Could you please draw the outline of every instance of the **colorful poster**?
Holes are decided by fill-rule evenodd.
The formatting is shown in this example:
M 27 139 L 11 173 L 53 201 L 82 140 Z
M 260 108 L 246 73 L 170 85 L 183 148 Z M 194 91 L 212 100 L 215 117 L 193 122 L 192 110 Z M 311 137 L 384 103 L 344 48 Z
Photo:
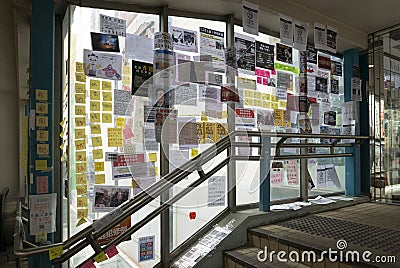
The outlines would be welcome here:
M 326 57 L 321 55 L 318 55 L 318 67 L 322 69 L 331 70 L 331 61 L 330 57 Z
M 174 50 L 178 50 L 197 53 L 198 51 L 198 45 L 197 32 L 195 31 L 190 30 L 171 26 L 173 44 L 173 48 Z
M 336 53 L 337 45 L 337 34 L 338 36 L 337 30 L 335 27 L 328 25 L 327 24 L 326 30 L 327 46 L 327 50 L 332 53 Z
M 146 83 L 145 82 L 153 76 L 153 64 L 151 63 L 142 62 L 138 61 L 132 61 L 132 93 L 130 94 L 138 96 L 148 97 L 148 93 L 150 81 Z
M 325 50 L 326 48 L 327 43 L 326 32 L 326 25 L 314 22 L 314 44 L 316 49 L 321 49 Z
M 336 126 L 336 112 L 334 111 L 328 111 L 324 113 L 324 124 L 327 125 Z
M 277 60 L 283 62 L 290 64 L 294 63 L 293 62 L 293 58 L 292 47 L 287 46 L 279 43 L 277 43 L 276 46 Z
M 293 47 L 301 51 L 305 51 L 307 46 L 308 33 L 309 27 L 309 23 L 307 23 L 299 21 L 296 20 L 294 26 L 294 40 Z
M 253 72 L 255 71 L 255 44 L 254 40 L 250 38 L 243 35 L 240 35 L 236 34 L 235 37 L 236 57 L 237 63 L 237 67 L 241 69 L 246 70 Z
M 118 36 L 116 35 L 91 32 L 91 37 L 92 49 L 95 51 L 116 52 L 120 52 Z
M 126 34 L 125 45 L 125 56 L 128 60 L 129 59 L 151 63 L 153 62 L 153 39 L 148 37 L 130 34 Z
M 256 41 L 255 46 L 256 44 L 256 66 L 262 68 L 272 70 L 274 70 L 274 45 L 270 45 L 262 42 Z
M 117 180 L 121 179 L 132 178 L 132 175 L 130 170 L 130 166 L 134 163 L 143 163 L 144 161 L 144 154 L 119 154 L 116 159 L 112 164 L 112 176 L 113 180 Z
M 243 31 L 254 35 L 258 35 L 259 22 L 258 18 L 259 6 L 257 5 L 243 0 L 242 2 L 242 6 L 243 8 L 242 13 Z
M 292 46 L 293 44 L 293 18 L 286 16 L 282 14 L 279 14 L 280 18 L 280 38 L 282 43 L 287 45 Z
M 155 258 L 155 236 L 149 236 L 145 237 L 140 237 L 138 241 L 139 256 L 138 257 L 139 262 L 147 261 L 156 259 Z
M 328 79 L 320 77 L 316 77 L 316 85 L 315 90 L 322 93 L 328 93 Z
M 214 71 L 224 72 L 224 33 L 214 30 L 203 27 L 200 27 L 200 55 L 211 55 L 213 61 Z
M 332 59 L 331 64 L 331 74 L 334 75 L 338 76 L 342 76 L 342 64 L 341 62 L 333 61 Z
M 241 127 L 250 127 L 254 128 L 255 126 L 255 117 L 254 110 L 250 109 L 238 108 L 237 107 L 235 111 L 236 115 L 236 126 Z
M 93 190 L 94 194 L 94 201 L 92 211 L 95 212 L 109 212 L 123 203 L 127 201 L 130 197 L 130 186 L 115 186 L 99 185 L 95 185 Z
M 126 36 L 126 22 L 125 20 L 100 14 L 100 32 L 118 35 L 121 36 Z
M 121 235 L 127 231 L 131 226 L 131 218 L 129 217 L 122 221 L 118 224 L 113 227 L 107 232 L 98 238 L 98 242 L 101 246 L 104 245 L 108 244 L 110 242 L 115 238 Z
M 225 206 L 226 186 L 226 176 L 213 176 L 209 178 L 208 183 L 208 204 L 207 202 L 208 207 L 210 207 Z
M 121 80 L 122 68 L 122 56 L 117 54 L 108 53 L 92 51 L 90 50 L 84 49 L 84 71 L 85 75 L 95 77 L 114 80 Z
M 57 193 L 51 194 L 29 195 L 29 214 L 30 218 L 29 225 L 29 234 L 34 235 L 38 233 L 52 233 L 56 231 L 56 217 L 57 197 Z

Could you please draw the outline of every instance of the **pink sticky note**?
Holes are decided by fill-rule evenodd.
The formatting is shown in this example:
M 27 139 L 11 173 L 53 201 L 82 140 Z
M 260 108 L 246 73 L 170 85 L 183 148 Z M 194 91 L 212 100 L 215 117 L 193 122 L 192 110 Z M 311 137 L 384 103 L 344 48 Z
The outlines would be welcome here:
M 269 71 L 265 71 L 265 77 L 270 78 L 270 72 Z
M 113 246 L 111 247 L 106 250 L 105 251 L 105 252 L 109 258 L 111 258 L 119 253 L 116 247 L 117 246 Z
M 262 84 L 262 77 L 258 76 L 257 77 L 257 84 Z
M 41 194 L 48 193 L 48 176 L 38 176 L 36 177 L 37 189 L 37 194 Z
M 258 77 L 260 69 L 255 69 L 255 75 L 257 75 Z
M 268 85 L 268 79 L 267 78 L 263 78 L 263 85 Z
M 96 266 L 94 264 L 93 260 L 90 260 L 88 261 L 81 266 L 81 268 L 96 268 Z
M 275 69 L 271 71 L 271 75 L 276 75 L 276 70 Z

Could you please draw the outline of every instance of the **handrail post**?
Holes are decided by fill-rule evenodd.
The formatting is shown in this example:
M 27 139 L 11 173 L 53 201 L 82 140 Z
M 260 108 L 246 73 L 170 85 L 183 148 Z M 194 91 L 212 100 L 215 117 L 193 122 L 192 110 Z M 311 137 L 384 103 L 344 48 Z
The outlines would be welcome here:
M 260 154 L 261 157 L 260 162 L 260 181 L 259 200 L 260 198 L 259 207 L 260 211 L 270 211 L 270 201 L 271 203 L 270 196 L 270 172 L 271 150 L 270 151 L 271 144 L 271 138 L 267 136 L 261 136 L 261 145 L 262 143 Z
M 302 158 L 304 159 L 300 159 L 300 197 L 302 201 L 307 202 L 308 200 L 308 186 L 309 182 L 308 180 L 310 175 L 308 169 L 308 159 L 306 158 Z M 300 150 L 300 154 L 305 155 L 307 154 L 307 147 L 301 147 Z M 301 144 L 306 144 L 307 140 L 305 139 L 300 141 Z

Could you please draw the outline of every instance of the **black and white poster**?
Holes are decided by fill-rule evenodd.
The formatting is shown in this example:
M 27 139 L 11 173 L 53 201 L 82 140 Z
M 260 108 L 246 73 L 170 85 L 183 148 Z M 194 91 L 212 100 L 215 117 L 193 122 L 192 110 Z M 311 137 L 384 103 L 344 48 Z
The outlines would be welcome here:
M 255 4 L 246 1 L 242 1 L 243 13 L 242 19 L 243 25 L 243 31 L 254 35 L 258 35 L 258 31 L 259 25 L 258 16 L 259 6 Z
M 352 96 L 351 100 L 354 101 L 362 101 L 361 85 L 360 72 L 360 68 L 357 66 L 353 66 L 352 71 L 351 88 Z
M 240 69 L 247 70 L 253 72 L 255 71 L 255 44 L 254 40 L 250 40 L 247 38 L 242 38 L 246 36 L 241 35 L 239 38 L 239 36 L 235 36 L 236 57 L 237 61 L 237 67 Z
M 178 50 L 197 53 L 198 51 L 198 47 L 197 32 L 195 31 L 190 30 L 171 26 L 173 44 L 173 48 L 174 50 Z
M 316 49 L 326 49 L 327 40 L 326 37 L 326 25 L 318 23 L 314 23 L 314 44 Z
M 153 76 L 153 64 L 151 63 L 142 62 L 138 61 L 132 61 L 132 95 L 141 96 L 147 97 L 148 95 L 149 83 L 145 84 L 143 83 L 147 80 Z
M 334 111 L 328 111 L 324 113 L 324 124 L 327 125 L 336 126 L 336 112 Z
M 100 14 L 100 32 L 104 33 L 113 34 L 120 36 L 126 36 L 126 22 L 125 20 Z
M 339 80 L 335 79 L 331 79 L 331 93 L 334 94 L 339 94 Z
M 309 23 L 307 23 L 299 21 L 296 20 L 294 26 L 294 40 L 293 47 L 301 51 L 305 51 L 307 46 L 308 33 L 309 27 Z
M 324 93 L 328 93 L 328 79 L 320 77 L 316 77 L 316 91 Z
M 277 60 L 283 62 L 290 64 L 294 63 L 293 62 L 293 56 L 292 47 L 287 46 L 279 43 L 277 43 L 276 46 Z
M 280 38 L 282 43 L 287 45 L 292 46 L 293 44 L 293 18 L 280 14 Z
M 277 87 L 282 88 L 284 88 L 288 90 L 293 90 L 293 74 L 285 72 L 278 71 L 277 74 Z
M 332 59 L 331 64 L 331 74 L 334 75 L 338 76 L 342 76 L 342 64 L 341 62 L 333 61 Z
M 272 70 L 274 70 L 274 45 L 270 45 L 262 42 L 256 41 L 256 66 L 262 68 Z
M 337 45 L 337 30 L 335 27 L 327 25 L 326 31 L 327 45 L 327 49 L 329 52 L 336 53 Z
M 213 61 L 213 65 L 216 71 L 224 72 L 224 33 L 219 31 L 214 30 L 203 27 L 200 27 L 200 55 L 211 55 Z
M 313 64 L 317 64 L 317 50 L 316 48 L 311 46 L 307 46 L 307 62 Z

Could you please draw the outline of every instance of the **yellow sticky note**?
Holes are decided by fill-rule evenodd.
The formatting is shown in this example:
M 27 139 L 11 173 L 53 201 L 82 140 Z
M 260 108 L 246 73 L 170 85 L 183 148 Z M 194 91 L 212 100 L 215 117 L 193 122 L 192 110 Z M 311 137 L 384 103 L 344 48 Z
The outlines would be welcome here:
M 75 117 L 75 127 L 85 127 L 86 125 L 86 117 Z
M 36 135 L 37 141 L 45 142 L 48 141 L 48 131 L 46 130 L 37 130 Z
M 98 263 L 105 261 L 108 259 L 107 255 L 103 252 L 100 253 L 94 257 L 94 260 Z
M 223 110 L 225 111 L 222 111 L 222 118 L 227 118 L 228 116 L 227 111 Z
M 75 139 L 82 139 L 86 138 L 85 128 L 75 128 Z
M 254 99 L 250 99 L 252 98 L 248 99 L 248 105 L 250 106 L 254 106 Z
M 36 113 L 41 114 L 48 114 L 48 103 L 36 103 Z
M 149 161 L 152 162 L 156 162 L 157 160 L 157 153 L 149 153 L 148 156 Z
M 83 73 L 84 71 L 83 63 L 81 62 L 76 62 L 76 72 L 78 72 Z
M 274 108 L 274 110 L 278 109 L 279 105 L 278 102 L 272 102 L 271 106 L 273 110 Z
M 36 126 L 39 127 L 48 127 L 48 116 L 36 116 Z
M 272 105 L 273 104 L 269 101 L 268 100 L 266 107 L 267 109 L 271 109 Z
M 102 90 L 112 90 L 112 86 L 111 82 L 107 81 L 102 81 Z
M 88 205 L 88 198 L 84 196 L 82 197 L 77 197 L 77 207 L 87 207 Z
M 158 167 L 154 167 L 155 173 L 157 175 L 159 175 L 159 171 Z
M 37 144 L 37 154 L 42 156 L 43 155 L 49 155 L 49 144 Z
M 88 210 L 87 208 L 83 208 L 81 209 L 77 209 L 77 217 L 78 219 L 82 219 L 83 217 L 83 219 L 88 217 Z
M 35 160 L 35 169 L 38 170 L 46 170 L 47 168 L 47 160 Z
M 201 116 L 201 121 L 206 122 L 208 121 L 208 117 L 206 116 Z
M 76 140 L 74 141 L 75 147 L 75 148 L 77 151 L 81 150 L 85 150 L 86 148 L 86 140 Z
M 39 232 L 35 234 L 35 242 L 38 243 L 45 241 L 47 241 L 47 233 L 43 232 Z
M 49 260 L 52 260 L 57 258 L 61 256 L 63 252 L 63 248 L 61 244 L 60 246 L 53 247 L 49 249 Z
M 102 105 L 102 110 L 105 111 L 110 111 L 111 113 L 112 109 L 112 102 L 103 102 Z
M 103 92 L 102 91 L 103 101 L 112 101 L 112 93 L 111 91 L 109 92 Z
M 279 108 L 286 109 L 286 101 L 283 100 L 279 100 Z
M 90 89 L 99 90 L 100 90 L 100 80 L 96 80 L 92 79 L 90 81 Z
M 86 93 L 86 84 L 79 83 L 75 83 L 75 93 Z
M 101 149 L 95 149 L 97 150 L 93 150 L 93 159 L 102 159 L 103 157 L 103 150 Z
M 86 82 L 86 75 L 83 73 L 77 73 L 79 72 L 75 73 L 76 81 L 81 82 L 87 83 Z
M 76 227 L 77 227 L 87 222 L 85 218 L 80 218 L 76 225 Z
M 90 99 L 93 100 L 100 100 L 100 91 L 98 90 L 90 90 Z
M 75 154 L 75 161 L 78 162 L 86 162 L 86 151 L 77 151 Z
M 36 89 L 35 93 L 36 101 L 47 101 L 48 99 L 48 91 L 46 90 L 40 89 Z
M 260 99 L 256 99 L 255 102 L 255 106 L 260 107 L 262 107 L 262 100 Z
M 125 118 L 118 117 L 117 119 L 116 117 L 116 126 L 119 127 L 124 127 L 125 125 Z
M 102 123 L 112 123 L 112 114 L 110 113 L 102 113 Z
M 86 102 L 86 94 L 84 93 L 76 93 L 75 96 L 75 102 L 81 104 L 85 104 Z
M 132 74 L 131 67 L 129 66 L 123 66 L 122 69 L 122 73 L 125 75 L 130 75 Z
M 90 101 L 90 111 L 100 111 L 100 102 L 98 101 Z
M 275 95 L 271 95 L 271 101 L 273 102 L 277 102 L 278 100 L 277 96 Z
M 195 148 L 191 149 L 191 156 L 192 158 L 197 156 L 199 152 L 198 149 L 199 148 Z
M 76 169 L 76 173 L 82 173 L 86 172 L 86 163 L 76 163 L 75 165 Z
M 84 184 L 86 185 L 87 183 L 86 174 L 76 174 L 76 184 L 79 185 Z
M 96 174 L 95 177 L 95 184 L 104 184 L 105 182 L 105 174 Z
M 100 123 L 100 113 L 90 113 L 90 119 L 91 123 Z
M 140 188 L 139 184 L 133 179 L 132 178 L 132 183 L 131 187 L 135 189 L 136 188 Z
M 94 168 L 95 172 L 99 172 L 104 171 L 104 162 L 94 162 Z
M 92 124 L 90 125 L 91 133 L 92 134 L 101 134 L 101 125 L 97 124 Z
M 123 145 L 123 141 L 122 128 L 108 128 L 108 147 L 122 147 Z
M 130 86 L 131 84 L 131 76 L 123 75 L 122 78 L 122 84 L 125 85 L 126 85 Z
M 77 185 L 76 187 L 77 195 L 83 195 L 87 194 L 87 185 Z
M 86 107 L 84 106 L 77 106 L 79 105 L 75 106 L 75 115 L 86 115 Z
M 92 137 L 92 146 L 95 147 L 101 147 L 102 145 L 102 137 Z

